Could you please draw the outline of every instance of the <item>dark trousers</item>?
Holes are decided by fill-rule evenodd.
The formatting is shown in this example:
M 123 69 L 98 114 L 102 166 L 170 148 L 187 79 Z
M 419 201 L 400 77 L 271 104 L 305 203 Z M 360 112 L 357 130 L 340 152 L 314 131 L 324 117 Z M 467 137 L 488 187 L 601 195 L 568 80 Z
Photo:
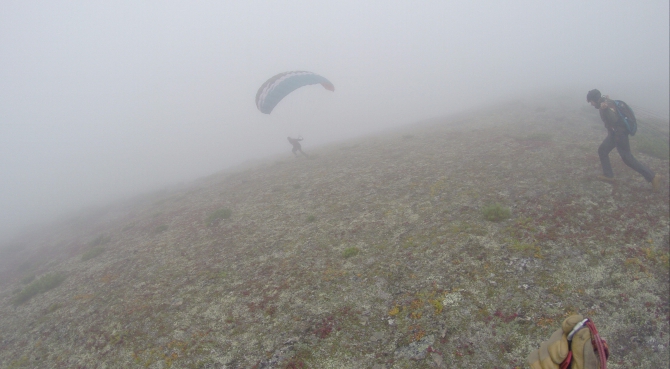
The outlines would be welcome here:
M 300 146 L 296 146 L 294 145 L 292 150 L 293 154 L 297 157 L 298 156 L 297 152 L 299 151 L 300 153 L 306 157 L 308 157 L 308 155 L 302 151 Z
M 599 147 L 598 152 L 603 170 L 605 176 L 611 178 L 614 176 L 609 158 L 609 154 L 615 147 L 625 164 L 639 173 L 649 182 L 651 182 L 655 175 L 649 168 L 637 161 L 631 153 L 628 134 L 622 132 L 618 133 L 611 129 L 608 129 L 608 135 Z

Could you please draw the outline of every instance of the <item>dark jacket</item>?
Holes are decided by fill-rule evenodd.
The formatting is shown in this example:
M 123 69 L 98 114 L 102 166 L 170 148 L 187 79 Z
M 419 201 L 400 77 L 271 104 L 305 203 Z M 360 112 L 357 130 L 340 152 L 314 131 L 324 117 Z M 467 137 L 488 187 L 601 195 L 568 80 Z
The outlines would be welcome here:
M 301 138 L 295 139 L 290 137 L 287 137 L 288 141 L 295 147 L 297 148 L 301 148 L 301 144 L 298 142 L 304 140 Z
M 599 109 L 600 116 L 606 128 L 613 131 L 617 134 L 627 134 L 628 132 L 626 127 L 620 116 L 617 111 L 614 101 L 605 96 L 598 101 L 601 105 Z M 606 103 L 606 107 L 602 108 L 602 102 Z

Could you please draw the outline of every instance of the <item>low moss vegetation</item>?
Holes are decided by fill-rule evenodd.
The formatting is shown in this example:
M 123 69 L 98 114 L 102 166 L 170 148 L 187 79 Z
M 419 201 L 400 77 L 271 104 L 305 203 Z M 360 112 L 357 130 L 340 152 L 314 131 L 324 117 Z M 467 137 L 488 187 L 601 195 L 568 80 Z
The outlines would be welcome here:
M 596 109 L 566 108 L 553 100 L 542 114 L 534 114 L 538 103 L 514 105 L 446 125 L 414 129 L 416 138 L 405 140 L 396 132 L 368 140 L 353 153 L 335 146 L 323 149 L 323 163 L 289 159 L 277 167 L 260 163 L 257 169 L 206 179 L 191 189 L 179 189 L 161 205 L 158 217 L 154 202 L 139 203 L 71 225 L 26 241 L 26 252 L 0 255 L 0 268 L 9 264 L 12 274 L 2 273 L 4 303 L 0 303 L 0 367 L 335 368 L 525 367 L 525 357 L 551 335 L 567 315 L 577 312 L 594 319 L 617 359 L 632 368 L 667 368 L 669 239 L 667 185 L 657 194 L 618 158 L 612 161 L 621 184 L 612 190 L 591 178 L 599 171 L 597 148 L 605 135 Z M 68 271 L 64 284 L 42 295 L 33 284 L 48 272 Z M 640 160 L 667 178 L 667 161 L 641 154 Z M 92 262 L 79 262 L 84 252 L 104 245 L 106 253 Z M 90 241 L 102 234 L 113 236 L 111 244 Z M 549 141 L 530 138 L 533 133 L 555 136 Z M 564 124 L 572 124 L 558 136 L 554 131 Z M 136 225 L 129 231 L 119 231 L 130 223 Z M 33 299 L 18 305 L 32 291 Z
M 512 240 L 509 245 L 509 247 L 511 250 L 524 256 L 531 257 L 541 258 L 541 251 L 539 247 L 534 243 L 530 243 L 522 242 L 518 240 Z
M 105 250 L 105 248 L 101 246 L 97 246 L 89 249 L 85 252 L 82 254 L 81 261 L 86 261 L 91 259 L 102 254 Z
M 168 226 L 164 224 L 159 226 L 154 229 L 154 234 L 158 234 L 163 232 L 167 230 L 168 228 Z
M 15 305 L 19 305 L 29 300 L 33 297 L 38 294 L 44 293 L 60 285 L 65 280 L 66 276 L 59 273 L 52 273 L 43 276 L 32 282 L 24 288 L 14 297 L 13 302 Z
M 100 235 L 88 243 L 92 247 L 104 245 L 110 242 L 111 241 L 111 237 L 107 235 Z
M 523 136 L 519 138 L 520 140 L 535 141 L 550 141 L 553 137 L 554 136 L 550 133 L 537 132 L 535 133 L 531 133 L 527 135 Z
M 482 213 L 485 219 L 489 221 L 495 222 L 499 222 L 505 220 L 509 218 L 511 214 L 510 210 L 499 203 L 494 203 L 496 204 L 491 204 L 486 206 L 482 209 Z
M 478 224 L 469 222 L 456 222 L 450 225 L 450 231 L 454 234 L 459 234 L 459 233 L 476 235 L 483 236 L 487 234 L 487 230 Z
M 46 309 L 45 314 L 49 314 L 54 312 L 59 309 L 63 307 L 63 305 L 58 303 L 53 303 Z
M 636 135 L 633 141 L 636 149 L 641 152 L 654 157 L 665 160 L 668 160 L 670 156 L 670 146 L 668 140 L 668 138 L 662 135 L 656 135 L 649 133 L 641 133 Z
M 89 248 L 82 254 L 81 261 L 86 261 L 98 256 L 106 250 L 103 246 L 111 241 L 111 236 L 102 234 L 97 237 L 88 243 Z
M 219 223 L 222 220 L 228 219 L 230 218 L 232 214 L 232 210 L 228 208 L 222 208 L 217 210 L 212 213 L 206 218 L 206 222 L 208 226 L 212 226 Z
M 32 282 L 35 278 L 37 276 L 33 273 L 32 273 L 25 276 L 20 280 L 21 284 L 28 284 Z

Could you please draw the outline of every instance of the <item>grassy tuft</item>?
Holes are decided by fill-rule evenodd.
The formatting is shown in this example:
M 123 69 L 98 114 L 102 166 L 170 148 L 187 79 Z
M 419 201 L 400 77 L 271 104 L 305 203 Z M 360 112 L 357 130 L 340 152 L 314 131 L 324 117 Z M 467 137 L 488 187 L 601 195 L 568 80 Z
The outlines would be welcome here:
M 28 275 L 27 275 L 20 280 L 21 284 L 28 284 L 32 282 L 35 278 L 37 276 L 33 273 L 32 273 Z
M 540 248 L 533 243 L 527 243 L 517 240 L 512 240 L 510 243 L 510 249 L 523 255 L 529 257 L 531 256 L 540 257 Z
M 164 224 L 155 228 L 154 231 L 155 234 L 161 233 L 167 230 L 168 228 L 168 226 Z
M 52 313 L 57 310 L 64 306 L 63 305 L 58 303 L 53 303 L 46 309 L 45 313 L 47 314 Z
M 228 208 L 222 208 L 215 211 L 208 216 L 206 220 L 208 226 L 211 226 L 217 224 L 220 220 L 224 219 L 228 219 L 230 218 L 232 214 L 232 210 Z
M 102 254 L 105 250 L 105 248 L 101 246 L 97 246 L 87 250 L 87 251 L 82 254 L 81 261 L 86 261 L 91 259 Z
M 306 220 L 307 220 L 308 223 L 311 223 L 315 221 L 316 219 L 317 218 L 313 215 L 309 215 Z
M 487 234 L 487 232 L 485 228 L 479 225 L 474 223 L 462 222 L 458 222 L 450 225 L 450 231 L 455 234 L 463 233 L 476 235 L 483 236 Z
M 13 302 L 15 305 L 19 305 L 27 301 L 33 297 L 38 294 L 44 293 L 58 286 L 65 280 L 66 276 L 62 274 L 56 273 L 52 273 L 43 276 L 36 280 L 31 283 L 22 290 L 14 297 Z
M 106 235 L 101 234 L 97 237 L 89 242 L 88 245 L 90 246 L 88 250 L 82 254 L 81 261 L 86 261 L 98 256 L 106 250 L 103 246 L 111 241 L 111 237 Z
M 104 235 L 100 235 L 93 240 L 89 242 L 89 246 L 95 247 L 96 246 L 100 246 L 105 244 L 111 241 L 111 237 L 109 236 Z
M 496 222 L 502 221 L 509 218 L 511 213 L 509 209 L 498 203 L 485 206 L 482 210 L 483 215 L 486 220 Z
M 554 136 L 550 133 L 546 133 L 539 132 L 535 133 L 532 133 L 522 137 L 520 137 L 521 140 L 538 141 L 550 141 L 553 137 Z
M 307 364 L 313 359 L 313 356 L 310 348 L 303 344 L 298 344 L 293 354 L 284 365 L 283 368 L 289 369 L 298 368 L 305 368 L 312 367 Z
M 348 247 L 343 251 L 342 256 L 345 258 L 349 258 L 358 255 L 360 251 L 357 247 Z

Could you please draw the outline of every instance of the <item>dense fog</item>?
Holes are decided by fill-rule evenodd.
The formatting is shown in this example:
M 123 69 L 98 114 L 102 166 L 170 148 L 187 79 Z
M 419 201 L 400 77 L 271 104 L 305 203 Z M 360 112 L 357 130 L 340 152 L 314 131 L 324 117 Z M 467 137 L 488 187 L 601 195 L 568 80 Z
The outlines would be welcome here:
M 82 209 L 196 179 L 244 163 L 267 158 L 293 160 L 287 137 L 302 135 L 304 151 L 329 143 L 483 106 L 520 95 L 540 95 L 558 91 L 584 97 L 590 88 L 667 117 L 669 82 L 669 1 L 573 1 L 551 2 L 523 1 L 424 2 L 340 1 L 327 4 L 311 1 L 178 2 L 148 1 L 19 1 L 0 2 L 0 240 L 9 238 L 31 223 L 48 221 Z M 261 83 L 279 72 L 304 69 L 327 77 L 336 87 L 333 93 L 317 85 L 300 88 L 280 102 L 270 115 L 260 113 L 253 100 Z

